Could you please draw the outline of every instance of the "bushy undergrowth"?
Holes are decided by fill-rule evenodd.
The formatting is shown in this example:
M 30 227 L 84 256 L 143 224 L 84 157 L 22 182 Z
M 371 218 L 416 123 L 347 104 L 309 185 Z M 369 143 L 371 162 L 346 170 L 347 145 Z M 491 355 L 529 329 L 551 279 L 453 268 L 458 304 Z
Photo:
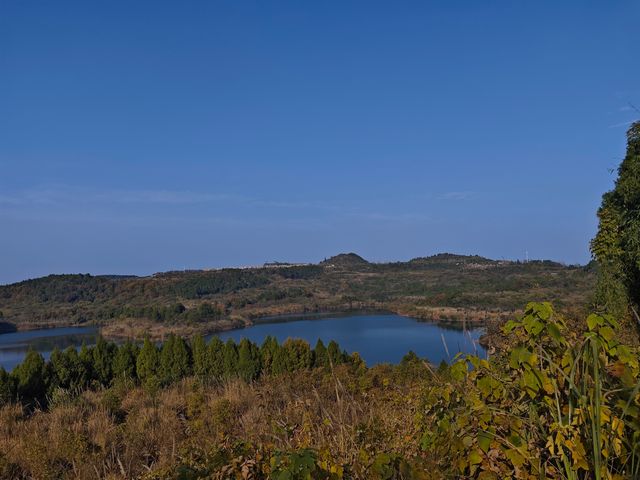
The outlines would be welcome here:
M 419 432 L 413 419 L 421 405 L 421 394 L 428 371 L 424 364 L 412 356 L 398 367 L 378 366 L 368 369 L 356 363 L 267 376 L 249 384 L 239 378 L 210 383 L 191 377 L 155 391 L 128 381 L 119 381 L 108 389 L 88 390 L 76 397 L 61 398 L 46 411 L 27 412 L 15 403 L 0 409 L 0 478 L 168 478 L 394 478 L 400 472 L 425 470 L 406 460 L 420 457 L 415 440 Z
M 442 468 L 465 478 L 492 479 L 514 478 L 533 479 L 547 478 L 594 479 L 638 478 L 640 474 L 638 451 L 640 430 L 639 417 L 638 353 L 616 340 L 617 323 L 610 316 L 592 315 L 588 317 L 586 332 L 579 334 L 568 331 L 563 320 L 555 316 L 550 304 L 529 304 L 522 320 L 507 322 L 504 332 L 515 337 L 516 345 L 505 358 L 489 361 L 473 357 L 460 358 L 449 369 L 448 376 L 426 390 L 421 447 L 435 455 Z

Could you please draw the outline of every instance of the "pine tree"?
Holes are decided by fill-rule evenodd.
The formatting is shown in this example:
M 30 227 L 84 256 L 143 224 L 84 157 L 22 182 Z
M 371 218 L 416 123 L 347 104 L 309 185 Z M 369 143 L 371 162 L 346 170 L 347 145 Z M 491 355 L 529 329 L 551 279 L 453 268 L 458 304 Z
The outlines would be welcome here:
M 334 366 L 343 363 L 343 357 L 338 344 L 332 339 L 327 346 L 327 354 L 330 364 Z
M 99 336 L 97 340 L 96 344 L 92 350 L 93 364 L 93 370 L 96 380 L 103 385 L 107 385 L 110 383 L 113 376 L 112 365 L 115 347 L 114 344 L 106 342 L 102 336 Z
M 83 343 L 80 350 L 78 356 L 83 368 L 86 375 L 86 384 L 84 385 L 89 385 L 95 377 L 93 369 L 93 357 L 92 348 L 88 347 Z
M 63 388 L 68 388 L 70 373 L 62 354 L 57 345 L 51 353 L 49 361 L 51 368 L 52 375 L 51 377 L 50 388 L 60 387 Z
M 15 397 L 15 385 L 14 378 L 5 371 L 4 368 L 0 367 L 0 407 L 11 402 Z
M 237 347 L 235 343 L 232 339 L 228 339 L 224 345 L 223 354 L 223 375 L 225 378 L 229 378 L 237 376 L 238 354 Z
M 225 371 L 224 355 L 225 345 L 218 336 L 214 336 L 209 343 L 207 347 L 207 354 L 208 366 L 207 370 L 211 378 L 219 379 L 223 378 Z
M 91 372 L 82 360 L 77 350 L 72 346 L 68 346 L 62 353 L 66 365 L 69 370 L 68 386 L 67 388 L 74 390 L 84 389 L 91 382 Z
M 191 353 L 188 345 L 182 337 L 177 336 L 174 340 L 173 345 L 173 359 L 170 372 L 172 381 L 177 381 L 191 374 L 192 368 Z
M 309 344 L 303 340 L 299 339 L 293 339 L 289 338 L 284 342 L 282 346 L 286 353 L 286 359 L 287 371 L 291 372 L 303 369 L 307 369 L 311 367 L 312 363 L 312 357 Z
M 288 353 L 286 349 L 282 346 L 278 345 L 278 346 L 273 355 L 273 359 L 271 367 L 271 373 L 274 375 L 279 375 L 284 373 L 288 371 L 289 366 L 288 361 Z
M 169 384 L 172 380 L 172 373 L 174 349 L 174 344 L 176 338 L 174 334 L 170 334 L 163 342 L 160 348 L 159 360 L 158 379 L 164 384 Z
M 62 352 L 56 347 L 51 354 L 49 362 L 52 375 L 51 376 L 50 388 L 54 388 L 58 387 L 68 389 L 76 385 L 76 379 L 80 372 L 78 370 L 81 365 L 77 356 L 77 352 L 70 346 L 71 350 L 76 353 L 74 362 L 68 351 L 68 349 Z
M 160 381 L 166 384 L 177 381 L 189 374 L 191 370 L 191 366 L 190 353 L 184 340 L 180 337 L 170 334 L 161 347 L 160 356 L 160 368 L 158 373 Z
M 114 357 L 112 366 L 114 378 L 123 378 L 136 379 L 136 364 L 139 351 L 138 347 L 133 343 L 128 341 L 118 347 Z
M 314 367 L 318 368 L 319 367 L 325 367 L 329 365 L 327 350 L 322 340 L 318 339 L 313 353 L 314 363 Z
M 23 362 L 16 367 L 13 373 L 13 377 L 15 378 L 18 397 L 26 403 L 36 403 L 43 404 L 47 390 L 47 384 L 45 362 L 41 354 L 33 350 L 29 350 L 27 353 Z
M 260 352 L 257 346 L 244 337 L 239 344 L 238 353 L 238 375 L 244 380 L 248 382 L 257 379 L 260 373 Z
M 159 366 L 159 356 L 157 347 L 146 337 L 145 340 L 136 360 L 136 371 L 139 379 L 146 382 L 157 375 Z
M 260 349 L 262 369 L 263 373 L 268 375 L 273 373 L 273 364 L 276 353 L 280 346 L 276 339 L 272 336 L 267 336 L 264 341 Z
M 201 335 L 197 335 L 192 340 L 191 349 L 192 347 L 193 363 L 193 368 L 194 374 L 201 378 L 206 378 L 209 373 L 208 351 L 206 343 L 204 339 Z

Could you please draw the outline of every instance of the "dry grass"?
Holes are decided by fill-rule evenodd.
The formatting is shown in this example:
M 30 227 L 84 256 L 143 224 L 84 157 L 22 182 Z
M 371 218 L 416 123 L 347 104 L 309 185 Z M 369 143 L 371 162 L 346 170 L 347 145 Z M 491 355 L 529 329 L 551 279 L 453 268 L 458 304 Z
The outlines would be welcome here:
M 135 478 L 150 471 L 162 470 L 176 463 L 181 452 L 191 449 L 205 449 L 220 442 L 241 440 L 282 449 L 315 448 L 321 451 L 329 451 L 336 460 L 346 463 L 355 461 L 360 452 L 394 451 L 409 457 L 416 456 L 415 443 L 406 440 L 415 436 L 413 417 L 419 405 L 420 380 L 404 382 L 392 378 L 398 372 L 388 367 L 378 367 L 365 372 L 356 372 L 353 367 L 342 367 L 333 372 L 319 370 L 265 379 L 252 385 L 236 380 L 220 385 L 203 385 L 195 379 L 188 379 L 166 389 L 153 393 L 140 387 L 121 385 L 97 392 L 87 391 L 76 399 L 60 403 L 47 412 L 37 411 L 27 416 L 20 406 L 12 405 L 0 409 L 0 478 L 64 478 L 97 479 Z

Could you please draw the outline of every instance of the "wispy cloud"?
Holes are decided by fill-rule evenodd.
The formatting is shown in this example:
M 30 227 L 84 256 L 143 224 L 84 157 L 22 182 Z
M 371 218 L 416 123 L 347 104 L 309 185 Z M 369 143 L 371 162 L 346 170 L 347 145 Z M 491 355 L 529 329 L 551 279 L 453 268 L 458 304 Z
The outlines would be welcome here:
M 606 128 L 617 128 L 625 126 L 625 127 L 631 125 L 632 122 L 633 124 L 633 121 L 624 121 L 626 122 L 622 122 L 610 125 Z
M 336 208 L 327 204 L 316 202 L 288 202 L 262 199 L 248 196 L 219 192 L 198 192 L 186 190 L 131 190 L 109 189 L 94 189 L 61 185 L 43 186 L 0 194 L 0 205 L 22 206 L 33 205 L 62 205 L 80 202 L 84 204 L 105 204 L 120 205 L 133 204 L 183 205 L 226 203 L 257 207 L 284 208 Z
M 105 222 L 131 225 L 182 224 L 214 224 L 238 227 L 266 228 L 275 225 L 291 228 L 319 229 L 328 228 L 336 222 L 353 221 L 394 224 L 422 224 L 433 220 L 423 213 L 408 211 L 382 211 L 359 206 L 321 200 L 288 200 L 268 199 L 223 192 L 202 192 L 183 190 L 138 190 L 100 189 L 62 185 L 48 185 L 0 193 L 0 213 L 3 217 L 38 222 L 47 222 L 51 221 L 93 223 Z M 473 191 L 446 192 L 433 198 L 448 200 L 462 200 L 472 197 Z
M 471 198 L 475 196 L 475 192 L 471 191 L 450 191 L 452 192 L 447 192 L 439 194 L 435 197 L 439 200 L 466 200 Z
M 6 193 L 0 196 L 0 204 L 19 205 L 58 205 L 80 201 L 86 203 L 138 204 L 163 204 L 178 205 L 242 199 L 242 197 L 226 194 L 163 190 L 101 190 L 64 186 L 45 186 Z

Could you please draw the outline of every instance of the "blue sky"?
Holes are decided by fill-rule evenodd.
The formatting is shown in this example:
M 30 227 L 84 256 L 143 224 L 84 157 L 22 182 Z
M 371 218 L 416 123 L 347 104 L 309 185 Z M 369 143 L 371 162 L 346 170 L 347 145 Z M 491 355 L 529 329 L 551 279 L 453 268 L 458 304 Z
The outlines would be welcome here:
M 623 157 L 626 125 L 639 116 L 628 104 L 640 104 L 639 2 L 494 1 L 407 2 L 345 1 L 43 2 L 2 1 L 0 23 L 0 284 L 58 272 L 147 274 L 162 270 L 255 264 L 273 260 L 316 261 L 341 251 L 354 251 L 373 261 L 400 260 L 447 251 L 501 258 L 549 258 L 570 263 L 587 263 L 601 194 L 612 186 L 614 178 L 609 172 Z

